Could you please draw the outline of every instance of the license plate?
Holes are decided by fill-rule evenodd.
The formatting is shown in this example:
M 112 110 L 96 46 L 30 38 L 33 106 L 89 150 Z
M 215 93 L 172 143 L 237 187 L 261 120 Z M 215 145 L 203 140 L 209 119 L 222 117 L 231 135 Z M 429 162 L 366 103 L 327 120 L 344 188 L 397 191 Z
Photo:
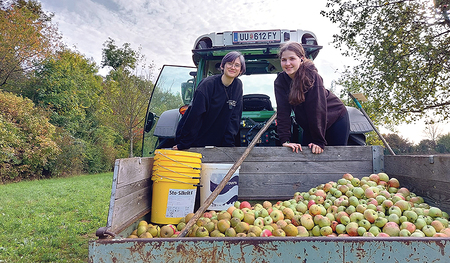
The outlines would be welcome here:
M 245 31 L 233 32 L 233 44 L 259 43 L 276 43 L 281 42 L 281 31 L 279 30 L 270 30 L 268 31 Z

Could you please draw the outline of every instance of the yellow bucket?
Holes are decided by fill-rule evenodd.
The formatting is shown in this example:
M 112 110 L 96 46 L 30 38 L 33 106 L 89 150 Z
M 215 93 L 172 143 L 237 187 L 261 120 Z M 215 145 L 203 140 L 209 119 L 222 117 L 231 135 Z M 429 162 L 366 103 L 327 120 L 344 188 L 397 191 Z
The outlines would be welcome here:
M 159 224 L 178 224 L 181 218 L 194 211 L 195 200 L 198 186 L 200 181 L 201 154 L 182 151 L 170 150 L 157 150 L 155 153 L 152 176 L 153 186 L 151 216 L 151 222 Z
M 152 200 L 151 221 L 158 224 L 178 224 L 180 220 L 188 214 L 193 212 L 195 202 L 197 186 L 199 183 L 199 179 L 176 178 L 172 178 L 157 176 L 152 176 L 153 186 Z

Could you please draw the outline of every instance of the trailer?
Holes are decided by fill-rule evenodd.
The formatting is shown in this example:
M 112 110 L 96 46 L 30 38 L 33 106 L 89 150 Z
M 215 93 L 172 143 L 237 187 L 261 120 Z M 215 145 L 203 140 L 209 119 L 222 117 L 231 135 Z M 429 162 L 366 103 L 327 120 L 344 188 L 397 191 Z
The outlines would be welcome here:
M 144 239 L 127 238 L 141 219 L 150 221 L 152 190 L 151 178 L 153 161 L 153 157 L 139 157 L 116 160 L 107 225 L 96 232 L 98 239 L 89 241 L 89 262 L 292 262 L 450 262 L 450 239 L 441 237 L 414 238 L 410 237 L 227 237 L 220 238 L 210 237 L 201 238 L 197 237 L 158 238 Z M 450 200 L 448 192 L 450 184 L 450 155 L 408 156 L 384 155 L 382 146 L 337 146 L 327 147 L 324 153 L 317 155 L 305 150 L 296 154 L 286 147 L 255 147 L 241 165 L 239 175 L 239 200 L 286 200 L 292 198 L 294 193 L 307 191 L 312 187 L 341 178 L 344 173 L 351 173 L 354 177 L 361 178 L 374 173 L 385 172 L 391 177 L 397 178 L 402 186 L 423 197 L 427 203 L 440 208 L 444 211 L 450 211 Z M 245 147 L 224 148 L 220 147 L 193 148 L 188 151 L 201 153 L 203 163 L 234 163 L 244 151 Z

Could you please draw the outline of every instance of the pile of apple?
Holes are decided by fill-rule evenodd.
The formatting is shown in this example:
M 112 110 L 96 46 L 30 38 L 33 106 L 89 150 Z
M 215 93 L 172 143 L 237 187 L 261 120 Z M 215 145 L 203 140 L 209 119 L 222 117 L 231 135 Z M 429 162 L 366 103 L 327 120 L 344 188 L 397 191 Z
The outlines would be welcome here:
M 296 192 L 292 199 L 273 203 L 266 201 L 252 205 L 246 201 L 241 202 L 237 201 L 225 211 L 208 211 L 203 214 L 189 231 L 187 237 L 249 237 L 294 236 L 306 237 L 313 236 L 339 236 L 390 237 L 398 236 L 403 237 L 450 237 L 450 229 L 448 225 L 449 215 L 438 208 L 430 206 L 424 202 L 423 198 L 400 186 L 399 181 L 395 178 L 391 178 L 385 173 L 374 174 L 358 179 L 348 173 L 336 182 L 329 182 L 310 189 L 308 192 Z M 155 237 L 176 237 L 194 215 L 190 213 L 180 220 L 180 224 L 174 225 L 155 226 L 141 220 L 138 227 L 129 237 L 140 237 L 144 238 Z

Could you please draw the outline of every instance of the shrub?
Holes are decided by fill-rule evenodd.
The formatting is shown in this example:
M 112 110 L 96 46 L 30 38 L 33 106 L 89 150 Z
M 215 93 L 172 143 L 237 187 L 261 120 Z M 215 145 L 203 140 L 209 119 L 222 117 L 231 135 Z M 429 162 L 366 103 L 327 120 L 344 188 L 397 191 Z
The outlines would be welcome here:
M 60 151 L 53 138 L 55 131 L 55 127 L 47 121 L 48 119 L 43 111 L 35 107 L 31 100 L 22 98 L 7 92 L 0 91 L 0 146 L 1 150 L 0 157 L 0 182 L 13 181 L 19 181 L 26 178 L 36 178 L 48 176 L 49 166 L 52 160 L 54 160 Z

